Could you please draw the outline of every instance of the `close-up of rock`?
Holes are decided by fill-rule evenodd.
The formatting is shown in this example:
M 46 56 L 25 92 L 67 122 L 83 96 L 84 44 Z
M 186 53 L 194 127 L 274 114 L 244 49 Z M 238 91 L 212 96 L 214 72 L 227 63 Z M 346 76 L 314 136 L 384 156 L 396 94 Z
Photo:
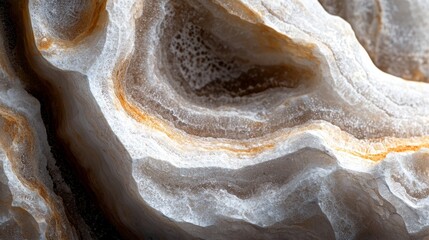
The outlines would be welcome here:
M 0 26 L 0 158 L 0 239 L 62 239 L 75 238 L 76 234 L 66 217 L 62 203 L 52 190 L 52 181 L 46 169 L 47 165 L 56 165 L 50 153 L 46 134 L 40 114 L 39 103 L 24 90 L 18 78 L 13 72 L 11 64 L 6 56 L 4 32 Z
M 0 239 L 402 239 L 428 239 L 429 233 L 429 0 L 385 0 L 133 0 L 4 0 L 0 7 Z

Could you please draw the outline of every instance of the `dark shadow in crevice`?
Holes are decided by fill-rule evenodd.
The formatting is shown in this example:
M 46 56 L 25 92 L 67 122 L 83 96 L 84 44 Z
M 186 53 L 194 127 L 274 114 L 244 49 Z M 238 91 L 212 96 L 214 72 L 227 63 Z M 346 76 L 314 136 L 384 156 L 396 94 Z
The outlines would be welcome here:
M 74 157 L 69 150 L 67 144 L 62 142 L 57 133 L 58 121 L 61 117 L 56 115 L 61 111 L 57 108 L 61 105 L 56 102 L 50 91 L 51 87 L 46 85 L 31 67 L 25 54 L 25 35 L 20 17 L 20 11 L 24 11 L 25 1 L 8 0 L 6 1 L 0 1 L 0 21 L 4 26 L 6 51 L 16 73 L 23 82 L 27 91 L 33 96 L 38 99 L 41 105 L 41 113 L 48 137 L 48 142 L 51 147 L 51 152 L 55 160 L 56 165 L 60 171 L 61 178 L 53 177 L 54 187 L 54 192 L 63 199 L 64 206 L 68 219 L 75 228 L 80 239 L 122 239 L 112 223 L 105 216 L 96 200 L 94 192 L 84 183 L 78 168 L 72 163 L 75 162 Z M 48 165 L 49 174 L 52 176 L 58 175 L 53 167 Z M 71 193 L 67 188 L 71 189 Z

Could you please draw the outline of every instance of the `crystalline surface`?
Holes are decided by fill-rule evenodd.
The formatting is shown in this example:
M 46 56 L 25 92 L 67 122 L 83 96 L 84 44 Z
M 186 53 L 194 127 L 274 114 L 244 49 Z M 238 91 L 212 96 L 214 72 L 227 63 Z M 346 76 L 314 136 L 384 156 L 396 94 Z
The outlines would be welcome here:
M 66 217 L 61 199 L 53 193 L 53 184 L 46 168 L 48 164 L 53 164 L 53 159 L 47 142 L 45 129 L 40 114 L 40 104 L 24 90 L 9 61 L 5 47 L 5 33 L 1 25 L 0 30 L 0 239 L 68 239 L 77 237 L 75 231 Z
M 127 239 L 423 239 L 429 236 L 429 26 L 429 1 L 261 0 L 138 0 L 50 1 L 30 0 L 22 1 L 20 15 L 25 43 L 25 56 L 37 77 L 29 82 L 49 87 L 45 94 L 49 96 L 56 111 L 53 116 L 56 123 L 58 140 L 64 142 L 78 168 L 83 169 L 85 182 L 91 187 L 104 211 Z M 48 222 L 54 200 L 47 200 L 22 178 L 41 178 L 46 189 L 50 190 L 49 177 L 41 170 L 46 164 L 46 138 L 38 111 L 27 101 L 38 102 L 9 81 L 0 86 L 0 102 L 27 124 L 24 131 L 0 121 L 3 131 L 21 137 L 22 148 L 6 136 L 0 143 L 0 174 L 1 202 L 5 202 L 7 211 L 0 207 L 0 227 L 6 226 L 9 233 L 30 238 L 48 233 L 55 224 Z M 21 170 L 10 171 L 13 160 L 7 152 L 13 150 L 28 156 L 33 151 L 38 151 Z M 51 233 L 74 238 L 72 225 L 62 218 L 64 228 Z M 32 204 L 12 211 L 25 197 L 31 197 Z M 54 211 L 60 211 L 63 205 L 58 201 Z M 25 223 L 25 228 L 18 224 L 16 219 Z

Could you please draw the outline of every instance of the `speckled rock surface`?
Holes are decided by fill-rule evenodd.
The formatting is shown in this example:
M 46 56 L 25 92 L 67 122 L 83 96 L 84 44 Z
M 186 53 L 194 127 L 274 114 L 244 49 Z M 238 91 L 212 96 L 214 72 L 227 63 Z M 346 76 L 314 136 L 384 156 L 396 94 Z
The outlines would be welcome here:
M 25 54 L 39 82 L 49 86 L 48 94 L 56 105 L 57 136 L 66 146 L 86 183 L 94 192 L 101 207 L 126 239 L 423 239 L 429 235 L 429 87 L 427 82 L 426 21 L 426 1 L 364 1 L 268 0 L 165 0 L 51 1 L 32 0 L 22 3 L 21 17 L 26 41 Z M 409 41 L 412 35 L 416 42 Z

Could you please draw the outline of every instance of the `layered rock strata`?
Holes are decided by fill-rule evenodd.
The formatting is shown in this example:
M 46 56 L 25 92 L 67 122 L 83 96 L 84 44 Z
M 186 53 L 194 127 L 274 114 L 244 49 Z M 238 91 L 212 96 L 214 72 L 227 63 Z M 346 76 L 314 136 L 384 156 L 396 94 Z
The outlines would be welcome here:
M 175 0 L 53 1 L 30 0 L 21 4 L 26 53 L 32 68 L 40 77 L 39 81 L 50 86 L 57 108 L 58 136 L 67 144 L 88 183 L 97 194 L 99 202 L 127 239 L 159 238 L 171 239 L 410 239 L 427 237 L 429 233 L 429 86 L 426 82 L 408 81 L 381 71 L 372 63 L 370 55 L 380 68 L 400 77 L 423 80 L 413 75 L 415 65 L 424 76 L 425 60 L 413 54 L 421 49 L 396 40 L 395 36 L 407 37 L 396 31 L 379 31 L 376 38 L 366 32 L 376 18 L 351 26 L 343 20 L 329 14 L 316 0 L 236 0 Z M 366 7 L 355 2 L 321 1 L 330 12 L 339 14 Z M 415 23 L 413 30 L 424 43 L 426 24 L 400 13 L 389 24 Z M 398 0 L 385 4 L 406 11 Z M 395 51 L 405 56 L 399 62 L 391 53 Z
M 48 164 L 55 169 L 55 163 L 50 152 L 44 126 L 40 114 L 40 107 L 38 101 L 32 97 L 24 90 L 19 78 L 16 76 L 5 48 L 5 33 L 1 24 L 0 29 L 0 239 L 77 239 L 74 227 L 70 223 L 65 214 L 62 200 L 54 194 L 52 180 L 47 170 Z
M 429 10 L 429 1 L 425 0 L 414 1 L 390 0 L 353 1 L 337 0 L 320 0 L 321 4 L 332 14 L 340 16 L 350 23 L 358 39 L 371 57 L 377 67 L 391 74 L 410 80 L 429 82 L 429 24 L 427 15 Z

